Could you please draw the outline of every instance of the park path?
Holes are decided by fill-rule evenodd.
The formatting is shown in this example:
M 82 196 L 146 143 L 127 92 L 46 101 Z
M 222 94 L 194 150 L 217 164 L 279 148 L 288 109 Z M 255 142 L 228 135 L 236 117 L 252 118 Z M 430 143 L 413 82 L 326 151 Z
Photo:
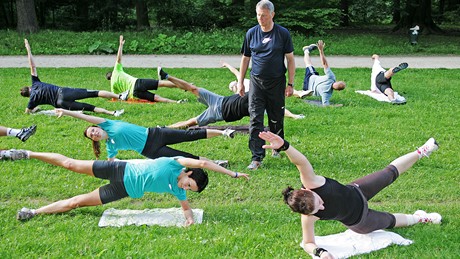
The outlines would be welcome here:
M 168 68 L 216 68 L 220 67 L 220 61 L 223 60 L 236 67 L 240 65 L 241 56 L 237 55 L 134 55 L 123 55 L 122 64 L 126 67 L 155 68 L 153 67 L 162 66 Z M 34 57 L 37 67 L 113 67 L 117 55 L 39 55 Z M 407 62 L 411 68 L 460 68 L 460 56 L 425 56 L 421 57 L 413 56 L 382 56 L 380 59 L 384 67 L 394 66 L 402 62 Z M 367 67 L 371 67 L 372 62 L 370 57 L 358 56 L 327 56 L 328 63 L 333 68 Z M 0 56 L 0 68 L 23 67 L 28 67 L 27 56 Z M 297 55 L 295 58 L 297 68 L 304 68 L 303 57 Z M 316 66 L 320 66 L 319 56 L 312 56 L 312 61 Z

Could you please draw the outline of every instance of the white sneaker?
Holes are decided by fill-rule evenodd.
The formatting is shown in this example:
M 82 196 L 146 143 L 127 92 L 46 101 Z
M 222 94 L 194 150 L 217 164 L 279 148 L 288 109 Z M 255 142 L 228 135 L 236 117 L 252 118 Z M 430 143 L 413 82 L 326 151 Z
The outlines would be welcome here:
M 404 104 L 406 103 L 406 99 L 404 97 L 400 96 L 396 97 L 395 99 L 391 100 L 391 103 L 394 104 Z
M 117 117 L 121 116 L 124 112 L 124 109 L 120 109 L 122 110 L 116 110 L 113 115 L 113 116 Z
M 35 216 L 35 214 L 32 209 L 27 208 L 23 207 L 20 211 L 19 210 L 16 216 L 17 220 L 19 220 L 23 221 L 28 220 Z
M 120 94 L 119 99 L 123 101 L 127 101 L 128 99 L 129 94 L 129 90 L 126 91 Z
M 305 115 L 301 114 L 297 114 L 299 115 L 295 115 L 294 118 L 294 119 L 298 120 L 296 119 L 304 119 L 305 117 Z
M 229 167 L 229 161 L 227 160 L 214 160 L 213 162 L 218 165 L 222 167 L 227 168 Z
M 419 219 L 418 222 L 421 223 L 427 223 L 440 224 L 442 219 L 442 217 L 440 214 L 436 213 L 426 213 L 425 211 L 421 210 L 417 210 L 413 215 L 420 218 Z
M 235 130 L 228 128 L 224 130 L 222 134 L 227 137 L 231 138 L 235 138 L 234 137 Z
M 11 149 L 9 150 L 1 150 L 0 153 L 0 160 L 12 160 L 12 161 L 25 159 L 29 159 L 29 154 L 27 150 L 21 150 Z
M 430 138 L 425 144 L 417 149 L 417 152 L 423 156 L 428 157 L 429 157 L 432 152 L 436 151 L 439 147 L 439 146 L 435 139 L 434 138 Z

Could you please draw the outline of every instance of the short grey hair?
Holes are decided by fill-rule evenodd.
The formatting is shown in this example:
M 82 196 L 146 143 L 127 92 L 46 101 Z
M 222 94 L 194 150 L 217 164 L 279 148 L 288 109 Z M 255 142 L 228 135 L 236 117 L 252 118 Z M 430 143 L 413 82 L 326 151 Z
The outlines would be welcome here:
M 272 2 L 268 0 L 262 0 L 258 2 L 256 6 L 256 11 L 258 8 L 263 9 L 267 9 L 271 12 L 274 12 L 275 10 L 274 6 Z

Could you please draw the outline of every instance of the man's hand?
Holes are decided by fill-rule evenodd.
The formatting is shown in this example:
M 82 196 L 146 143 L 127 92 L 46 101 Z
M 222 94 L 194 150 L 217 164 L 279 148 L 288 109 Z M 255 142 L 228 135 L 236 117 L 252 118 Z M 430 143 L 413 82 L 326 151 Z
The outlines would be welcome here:
M 245 88 L 243 84 L 243 82 L 238 82 L 237 85 L 237 92 L 242 98 L 245 94 Z
M 290 86 L 288 85 L 285 90 L 285 96 L 288 97 L 292 96 L 294 91 L 292 86 Z

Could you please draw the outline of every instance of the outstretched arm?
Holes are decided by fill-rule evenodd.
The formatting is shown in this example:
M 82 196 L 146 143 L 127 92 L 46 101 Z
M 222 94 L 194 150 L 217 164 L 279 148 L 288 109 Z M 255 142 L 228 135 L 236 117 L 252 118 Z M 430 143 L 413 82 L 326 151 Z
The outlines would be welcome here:
M 187 200 L 181 201 L 180 202 L 184 215 L 185 219 L 186 217 L 185 226 L 189 226 L 193 224 L 194 224 L 193 212 L 191 206 L 190 206 L 188 201 Z
M 270 145 L 263 145 L 263 148 L 268 149 L 280 149 L 284 150 L 286 154 L 292 163 L 296 165 L 297 168 L 300 173 L 301 181 L 305 188 L 311 189 L 316 188 L 322 186 L 325 182 L 325 178 L 321 176 L 316 175 L 313 170 L 312 166 L 306 157 L 286 141 L 279 136 L 271 132 L 259 132 L 259 137 L 264 140 L 270 142 Z
M 58 108 L 60 109 L 55 109 L 55 112 L 58 117 L 59 118 L 65 115 L 66 116 L 68 116 L 84 120 L 90 123 L 94 124 L 98 124 L 102 123 L 107 120 L 106 119 L 85 114 Z
M 34 62 L 31 50 L 29 43 L 27 39 L 24 39 L 25 46 L 28 54 L 28 59 L 31 72 L 31 75 L 36 76 L 37 76 L 37 72 L 35 63 Z
M 121 60 L 122 56 L 123 46 L 125 42 L 124 38 L 123 40 L 123 35 L 120 35 L 119 42 L 119 46 L 117 55 L 117 59 L 115 65 L 118 63 L 122 64 L 121 63 Z
M 249 175 L 247 174 L 235 172 L 229 170 L 214 163 L 210 161 L 193 159 L 191 158 L 180 158 L 176 160 L 182 165 L 186 167 L 195 168 L 201 168 L 210 170 L 224 174 L 231 176 L 233 178 L 238 178 L 243 177 L 249 180 Z
M 324 69 L 327 69 L 329 67 L 325 56 L 324 51 L 325 43 L 321 40 L 319 40 L 317 44 L 320 56 L 320 59 Z
M 238 79 L 238 78 L 240 74 L 240 72 L 235 68 L 228 63 L 223 61 L 221 61 L 222 66 L 227 68 L 234 74 L 237 79 Z
M 320 218 L 310 215 L 301 215 L 302 234 L 303 240 L 302 239 L 303 244 L 303 248 L 307 253 L 314 254 L 315 250 L 319 248 L 316 244 L 315 241 L 314 223 Z M 321 253 L 320 258 L 325 259 L 330 259 L 334 258 L 333 255 L 326 251 L 325 251 Z

